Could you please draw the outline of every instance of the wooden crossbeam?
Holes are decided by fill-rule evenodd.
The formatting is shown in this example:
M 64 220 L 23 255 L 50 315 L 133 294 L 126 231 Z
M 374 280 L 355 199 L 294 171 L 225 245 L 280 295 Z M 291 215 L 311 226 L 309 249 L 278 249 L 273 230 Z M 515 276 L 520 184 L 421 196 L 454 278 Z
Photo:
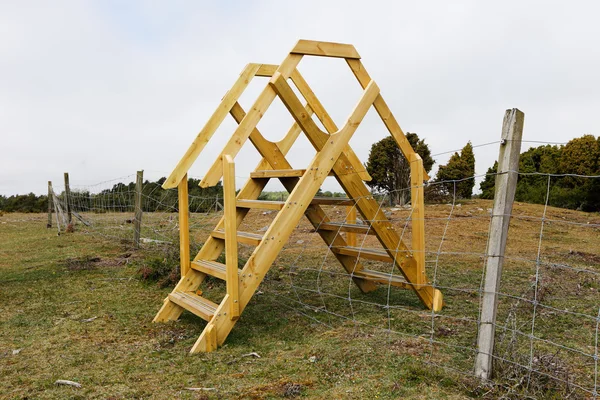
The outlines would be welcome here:
M 360 56 L 353 45 L 337 43 L 305 40 L 299 40 L 290 53 L 297 54 L 330 57 L 360 59 Z

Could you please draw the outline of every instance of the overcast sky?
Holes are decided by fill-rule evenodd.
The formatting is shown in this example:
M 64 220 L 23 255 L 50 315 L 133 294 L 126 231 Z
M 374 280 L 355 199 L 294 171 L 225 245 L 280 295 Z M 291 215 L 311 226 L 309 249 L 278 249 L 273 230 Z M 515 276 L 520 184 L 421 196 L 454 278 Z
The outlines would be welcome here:
M 564 142 L 587 133 L 600 135 L 600 2 L 519 1 L 485 2 L 351 1 L 163 1 L 0 1 L 0 194 L 45 193 L 48 179 L 60 183 L 63 171 L 69 171 L 73 184 L 84 185 L 117 178 L 144 168 L 146 178 L 155 179 L 169 174 L 247 62 L 279 63 L 299 38 L 354 44 L 404 131 L 419 133 L 435 154 L 461 148 L 469 139 L 475 145 L 499 140 L 504 109 L 516 107 L 525 112 L 525 140 Z M 360 89 L 343 60 L 306 57 L 298 67 L 340 126 L 360 96 Z M 372 109 L 350 143 L 364 162 L 371 144 L 388 134 Z M 191 170 L 190 176 L 202 177 L 236 126 L 229 117 Z M 277 99 L 259 125 L 267 139 L 280 139 L 293 120 Z M 259 157 L 249 141 L 236 159 L 237 175 L 244 178 L 254 168 Z M 485 173 L 498 154 L 496 145 L 476 149 L 477 174 Z M 304 139 L 288 157 L 295 168 L 304 168 L 312 157 L 312 148 Z M 256 77 L 240 101 L 247 110 L 268 80 Z M 437 164 L 447 162 L 448 154 L 436 157 Z M 335 183 L 328 180 L 325 189 L 335 189 Z

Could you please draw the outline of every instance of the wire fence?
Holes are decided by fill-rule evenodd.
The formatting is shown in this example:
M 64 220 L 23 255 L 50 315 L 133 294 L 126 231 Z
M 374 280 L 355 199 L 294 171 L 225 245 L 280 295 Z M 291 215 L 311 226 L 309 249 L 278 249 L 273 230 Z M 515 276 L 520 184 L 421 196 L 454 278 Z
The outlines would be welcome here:
M 305 316 L 308 320 L 330 328 L 350 325 L 353 330 L 384 338 L 389 350 L 388 358 L 397 357 L 396 348 L 411 348 L 412 354 L 425 363 L 468 376 L 473 376 L 477 345 L 492 206 L 492 200 L 458 199 L 456 188 L 461 180 L 429 183 L 427 191 L 444 194 L 431 197 L 438 202 L 427 204 L 425 214 L 426 245 L 425 249 L 426 271 L 431 285 L 443 292 L 445 305 L 440 312 L 425 309 L 412 291 L 396 287 L 404 277 L 393 261 L 360 260 L 363 266 L 388 278 L 374 292 L 362 293 L 353 281 L 357 276 L 342 269 L 333 253 L 338 249 L 324 243 L 308 219 L 299 223 L 272 267 L 262 287 L 265 299 Z M 545 397 L 550 394 L 574 398 L 598 398 L 598 331 L 600 323 L 600 214 L 552 206 L 560 203 L 563 192 L 552 188 L 566 187 L 565 181 L 579 179 L 578 184 L 597 185 L 600 177 L 594 176 L 519 173 L 519 180 L 544 181 L 545 193 L 542 205 L 516 202 L 510 217 L 510 227 L 499 298 L 494 357 L 494 382 L 503 395 L 517 397 Z M 131 240 L 133 234 L 134 184 L 120 184 L 121 179 L 92 186 L 74 188 L 69 207 L 90 224 L 79 224 L 78 230 L 120 240 Z M 178 238 L 177 193 L 149 183 L 143 187 L 142 243 L 175 246 Z M 190 195 L 190 236 L 193 246 L 200 247 L 222 216 L 222 198 Z M 410 243 L 414 220 L 411 205 L 395 206 L 391 199 L 398 199 L 397 192 L 375 195 L 380 209 L 405 243 Z M 356 234 L 358 253 L 372 253 L 374 248 L 399 258 L 405 255 L 397 249 L 383 249 L 373 230 L 374 220 L 362 220 L 356 222 L 366 228 L 366 234 Z M 258 234 L 266 232 L 277 211 L 251 210 L 238 230 Z M 323 206 L 327 220 L 344 223 L 353 207 L 339 206 Z M 254 247 L 240 244 L 240 260 L 250 257 Z M 341 227 L 335 235 L 347 236 Z

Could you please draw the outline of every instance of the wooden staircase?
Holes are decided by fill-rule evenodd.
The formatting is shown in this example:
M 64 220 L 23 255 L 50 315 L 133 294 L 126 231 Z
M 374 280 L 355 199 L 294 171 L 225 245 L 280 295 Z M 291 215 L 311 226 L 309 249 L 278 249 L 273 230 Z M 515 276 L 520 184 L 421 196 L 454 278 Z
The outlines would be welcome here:
M 353 46 L 321 42 L 300 41 L 280 66 L 249 64 L 166 182 L 164 188 L 178 187 L 181 246 L 181 280 L 165 300 L 153 321 L 164 322 L 177 319 L 185 309 L 209 322 L 190 352 L 212 351 L 223 343 L 303 215 L 308 219 L 334 255 L 362 292 L 369 292 L 384 284 L 413 290 L 428 309 L 440 310 L 443 304 L 441 292 L 430 285 L 426 277 L 424 257 L 423 194 L 424 171 L 420 157 L 413 151 L 379 93 L 379 89 L 366 73 Z M 411 163 L 412 194 L 412 251 L 406 246 L 363 182 L 371 178 L 347 143 L 371 106 L 375 108 Z M 224 198 L 224 215 L 210 235 L 197 255 L 190 262 L 187 193 L 187 171 L 223 119 L 229 112 L 240 125 L 201 183 L 203 187 L 215 185 L 223 176 Z M 345 58 L 364 90 L 361 98 L 343 127 L 339 130 L 296 69 L 303 55 L 312 55 Z M 281 99 L 296 122 L 280 142 L 268 142 L 256 128 L 256 124 L 276 96 Z M 264 157 L 236 197 L 234 157 L 248 138 Z M 302 130 L 317 151 L 307 169 L 293 169 L 284 157 Z M 278 212 L 264 235 L 237 231 L 250 209 L 274 210 Z M 253 76 L 272 77 L 247 115 L 236 101 Z M 321 206 L 333 204 L 352 206 L 369 225 L 330 221 Z M 197 295 L 197 290 L 207 275 L 226 281 L 227 293 L 219 304 Z M 270 179 L 279 179 L 290 194 L 286 201 L 259 201 L 258 197 Z M 349 198 L 321 198 L 315 197 L 327 176 L 335 176 Z M 358 247 L 340 233 L 375 235 L 383 249 L 367 249 Z M 363 269 L 362 258 L 395 263 L 402 276 Z M 238 267 L 238 243 L 256 246 L 242 269 Z M 288 84 L 290 78 L 307 102 L 304 106 Z M 314 112 L 328 131 L 322 131 L 310 117 Z M 225 250 L 225 264 L 216 261 Z

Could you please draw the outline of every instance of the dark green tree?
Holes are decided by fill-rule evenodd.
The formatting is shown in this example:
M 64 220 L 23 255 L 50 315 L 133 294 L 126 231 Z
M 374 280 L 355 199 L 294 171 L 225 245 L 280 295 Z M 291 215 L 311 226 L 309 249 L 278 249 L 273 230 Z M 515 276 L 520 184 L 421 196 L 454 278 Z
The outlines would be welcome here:
M 480 183 L 480 187 L 481 193 L 480 197 L 484 199 L 494 199 L 495 183 L 496 174 L 498 167 L 498 161 L 495 161 L 494 165 L 487 170 L 485 179 Z
M 389 136 L 373 144 L 370 151 L 368 160 L 365 166 L 372 179 L 368 184 L 375 192 L 381 193 L 390 192 L 390 201 L 394 204 L 403 204 L 407 202 L 410 197 L 410 177 L 410 165 L 408 161 L 404 156 L 393 137 Z M 416 152 L 421 156 L 425 170 L 429 172 L 435 162 L 431 156 L 431 152 L 424 139 L 420 139 L 416 133 L 407 133 L 406 138 Z
M 452 195 L 455 193 L 457 198 L 471 198 L 473 190 L 474 184 L 475 164 L 475 159 L 472 146 L 469 141 L 462 149 L 460 155 L 457 151 L 451 156 L 447 164 L 440 166 L 437 174 L 436 181 L 440 182 L 441 186 L 447 194 Z

